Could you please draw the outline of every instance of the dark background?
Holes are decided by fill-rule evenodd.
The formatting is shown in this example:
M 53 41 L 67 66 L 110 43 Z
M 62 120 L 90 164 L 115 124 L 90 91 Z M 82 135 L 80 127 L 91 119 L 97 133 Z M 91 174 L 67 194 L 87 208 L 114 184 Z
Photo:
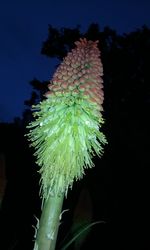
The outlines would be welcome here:
M 64 27 L 69 28 L 74 28 L 78 25 L 81 25 L 81 31 L 85 32 L 90 24 L 94 22 L 99 24 L 101 31 L 105 26 L 109 26 L 112 29 L 116 30 L 118 34 L 128 33 L 140 28 L 145 24 L 150 27 L 149 9 L 150 11 L 150 1 L 146 0 L 78 0 L 74 1 L 70 0 L 21 0 L 0 0 L 0 30 L 1 34 L 0 43 L 0 85 L 1 89 L 0 94 L 0 122 L 8 122 L 13 121 L 14 117 L 21 117 L 24 109 L 24 100 L 29 99 L 31 94 L 32 89 L 29 82 L 35 77 L 41 81 L 46 80 L 44 81 L 50 80 L 55 70 L 55 65 L 59 62 L 53 58 L 48 58 L 40 54 L 42 43 L 47 39 L 48 33 L 48 26 L 50 23 L 53 27 L 60 28 Z
M 69 249 L 121 249 L 125 250 L 130 249 L 136 249 L 145 250 L 150 249 L 149 224 L 149 212 L 150 208 L 149 203 L 149 191 L 150 187 L 149 180 L 149 148 L 150 144 L 149 140 L 150 82 L 149 69 L 150 47 L 150 30 L 148 26 L 140 26 L 133 30 L 125 34 L 121 34 L 109 27 L 102 28 L 96 23 L 90 23 L 84 32 L 80 27 L 72 28 L 57 28 L 49 25 L 48 30 L 48 34 L 41 46 L 41 55 L 49 59 L 54 59 L 56 65 L 74 45 L 74 41 L 82 37 L 93 40 L 99 40 L 99 43 L 104 70 L 104 89 L 105 93 L 104 108 L 104 113 L 105 123 L 102 129 L 106 136 L 108 141 L 103 157 L 100 159 L 94 157 L 95 168 L 86 171 L 86 175 L 83 180 L 74 184 L 73 190 L 69 192 L 67 200 L 64 203 L 64 209 L 69 209 L 63 216 L 63 221 L 60 227 L 60 231 L 57 248 L 61 250 L 61 243 L 69 231 L 68 239 L 74 235 L 74 230 L 79 229 L 85 224 L 95 221 L 102 221 L 106 222 L 93 226 L 84 240 L 84 238 L 72 245 Z M 15 118 L 11 123 L 1 122 L 0 127 L 0 151 L 4 158 L 7 183 L 1 206 L 0 217 L 0 249 L 7 250 L 13 249 L 17 250 L 32 249 L 33 243 L 34 230 L 32 226 L 36 224 L 35 216 L 39 218 L 40 214 L 39 183 L 39 177 L 36 171 L 38 168 L 35 164 L 35 160 L 32 155 L 32 149 L 29 148 L 24 134 L 27 133 L 26 126 L 32 118 L 31 111 L 31 105 L 42 99 L 49 79 L 44 81 L 39 78 L 37 73 L 37 78 L 31 78 L 30 84 L 31 96 L 24 99 L 25 103 L 25 108 L 22 112 L 22 117 Z M 7 102 L 8 106 L 11 106 L 11 102 Z

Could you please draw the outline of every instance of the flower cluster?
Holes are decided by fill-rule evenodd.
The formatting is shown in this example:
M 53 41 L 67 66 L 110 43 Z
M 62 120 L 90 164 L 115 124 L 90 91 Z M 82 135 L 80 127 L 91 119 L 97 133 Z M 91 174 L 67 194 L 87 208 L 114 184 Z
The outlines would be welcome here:
M 97 41 L 95 42 L 84 39 L 81 39 L 75 43 L 76 47 L 70 52 L 68 54 L 56 71 L 48 87 L 48 92 L 44 95 L 48 98 L 35 106 L 34 114 L 35 120 L 29 124 L 30 130 L 28 136 L 32 146 L 35 148 L 35 155 L 37 159 L 37 163 L 40 167 L 42 196 L 45 200 L 50 195 L 58 195 L 61 193 L 67 193 L 68 187 L 72 186 L 74 180 L 80 179 L 84 173 L 84 169 L 93 166 L 92 157 L 96 154 L 100 157 L 103 151 L 102 145 L 106 143 L 106 139 L 104 135 L 100 130 L 101 124 L 103 123 L 102 112 L 102 105 L 104 97 L 103 90 L 103 79 L 102 81 L 103 69 L 100 57 L 100 52 L 97 45 Z
M 101 77 L 103 74 L 103 69 L 102 64 L 100 58 L 100 52 L 97 46 L 98 42 L 88 41 L 85 39 L 79 39 L 81 40 L 75 43 L 77 47 L 70 52 L 69 52 L 67 56 L 62 63 L 58 68 L 55 73 L 52 80 L 52 84 L 48 86 L 50 91 L 46 93 L 47 97 L 52 94 L 62 94 L 67 93 L 75 95 L 81 95 L 87 97 L 89 97 L 90 101 L 97 103 L 100 108 L 103 102 L 104 96 L 102 88 L 103 88 L 103 81 Z

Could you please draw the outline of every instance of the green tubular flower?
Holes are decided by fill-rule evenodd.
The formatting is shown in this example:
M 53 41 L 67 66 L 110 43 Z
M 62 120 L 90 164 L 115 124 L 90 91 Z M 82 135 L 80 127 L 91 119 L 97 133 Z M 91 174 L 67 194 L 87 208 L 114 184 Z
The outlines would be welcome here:
M 105 136 L 99 129 L 104 121 L 101 114 L 103 101 L 104 97 L 103 92 L 103 81 L 101 77 L 103 74 L 103 70 L 100 58 L 100 53 L 97 46 L 97 42 L 89 41 L 85 39 L 80 39 L 80 41 L 76 42 L 76 48 L 69 53 L 56 71 L 51 82 L 48 86 L 49 90 L 45 95 L 48 98 L 35 106 L 35 113 L 34 111 L 35 120 L 28 125 L 30 129 L 28 136 L 32 146 L 35 148 L 35 155 L 37 159 L 37 163 L 40 167 L 42 196 L 44 199 L 51 195 L 58 195 L 62 193 L 67 193 L 68 187 L 72 186 L 74 180 L 82 178 L 85 168 L 89 168 L 93 167 L 92 157 L 96 154 L 100 157 L 103 151 L 102 147 L 106 142 Z

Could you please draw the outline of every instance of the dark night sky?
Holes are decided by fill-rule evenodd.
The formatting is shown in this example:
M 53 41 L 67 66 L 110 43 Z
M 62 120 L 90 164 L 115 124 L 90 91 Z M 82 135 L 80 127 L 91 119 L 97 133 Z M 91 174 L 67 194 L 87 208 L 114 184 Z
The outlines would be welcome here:
M 81 25 L 81 30 L 85 31 L 92 22 L 99 24 L 102 30 L 104 26 L 108 26 L 120 33 L 125 33 L 133 31 L 145 24 L 150 28 L 150 19 L 149 15 L 150 11 L 150 0 L 79 0 L 74 1 L 68 0 L 20 0 L 0 0 L 0 30 L 1 34 L 0 39 L 0 84 L 1 88 L 0 93 L 0 122 L 11 122 L 15 116 L 21 116 L 24 109 L 24 100 L 29 99 L 32 90 L 28 82 L 35 77 L 41 80 L 48 80 L 50 79 L 54 69 L 54 59 L 51 60 L 40 54 L 42 42 L 46 40 L 48 32 L 48 23 L 57 28 L 66 27 L 76 27 L 77 24 Z

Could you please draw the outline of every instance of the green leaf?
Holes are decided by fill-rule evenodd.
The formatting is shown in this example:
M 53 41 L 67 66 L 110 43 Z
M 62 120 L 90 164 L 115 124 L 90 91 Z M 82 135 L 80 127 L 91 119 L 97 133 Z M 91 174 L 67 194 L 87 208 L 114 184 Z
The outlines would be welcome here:
M 89 224 L 84 227 L 78 232 L 76 234 L 66 245 L 61 248 L 61 250 L 66 250 L 73 242 L 87 230 L 97 224 L 104 223 L 106 222 L 104 221 L 96 221 L 98 222 L 94 222 Z

